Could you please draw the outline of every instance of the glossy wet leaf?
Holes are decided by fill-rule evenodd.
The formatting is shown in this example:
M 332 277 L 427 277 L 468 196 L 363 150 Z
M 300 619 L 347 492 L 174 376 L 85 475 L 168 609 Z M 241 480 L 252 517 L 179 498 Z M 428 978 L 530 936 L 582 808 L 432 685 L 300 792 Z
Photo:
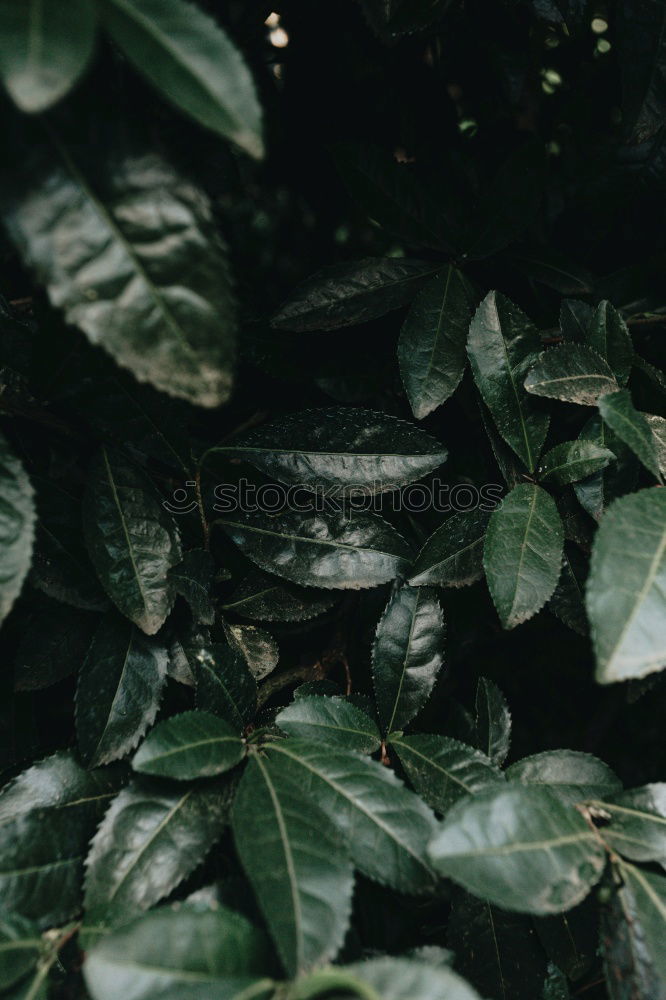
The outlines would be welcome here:
M 373 320 L 409 303 L 435 270 L 431 262 L 405 258 L 368 258 L 361 260 L 332 265 L 317 272 L 301 284 L 273 316 L 271 323 L 274 328 L 306 332 L 332 330 Z
M 175 596 L 174 587 L 168 576 L 169 570 L 180 561 L 181 553 L 178 531 L 173 519 L 162 506 L 150 480 L 120 453 L 103 448 L 95 458 L 90 469 L 83 509 L 83 523 L 87 548 L 101 584 L 118 609 L 149 636 L 158 631 L 171 609 Z
M 350 919 L 353 882 L 353 868 L 348 853 L 332 825 L 311 800 L 306 786 L 295 783 L 285 775 L 279 759 L 265 759 L 256 753 L 249 762 L 240 784 L 233 807 L 233 828 L 236 848 L 287 972 L 292 976 L 334 957 L 341 945 Z
M 475 702 L 476 719 L 475 724 L 476 744 L 496 765 L 501 766 L 505 761 L 510 750 L 512 721 L 511 713 L 506 699 L 499 687 L 490 678 L 482 677 L 478 680 Z
M 521 310 L 500 293 L 490 292 L 478 308 L 471 322 L 467 347 L 476 384 L 497 428 L 501 435 L 530 471 L 534 470 L 548 430 L 549 418 L 548 413 L 538 408 L 525 391 L 523 383 L 535 356 L 539 352 L 541 344 L 537 329 Z
M 253 625 L 230 625 L 224 623 L 225 633 L 229 642 L 241 655 L 255 681 L 259 682 L 275 670 L 279 661 L 279 648 L 277 643 L 270 633 Z
M 502 998 L 539 996 L 545 973 L 546 959 L 530 918 L 521 914 L 509 913 L 492 905 L 487 901 L 459 891 L 454 897 L 447 929 L 447 942 L 456 955 L 456 967 L 479 991 L 482 996 Z
M 462 977 L 445 965 L 433 965 L 427 961 L 416 958 L 380 956 L 362 961 L 352 965 L 322 970 L 303 980 L 300 989 L 296 988 L 294 1000 L 304 1000 L 313 996 L 328 995 L 333 989 L 336 996 L 348 995 L 361 996 L 370 1000 L 470 1000 L 480 1000 L 479 995 Z
M 448 814 L 429 848 L 429 855 L 437 870 L 474 894 L 504 908 L 525 913 L 546 914 L 564 911 L 582 901 L 600 877 L 605 864 L 605 852 L 581 815 L 573 807 L 565 805 L 550 789 L 512 785 L 491 789 L 460 801 Z
M 302 696 L 279 712 L 275 720 L 277 725 L 290 736 L 357 751 L 363 753 L 373 753 L 379 749 L 381 739 L 376 722 L 361 709 L 352 703 L 340 697 L 314 696 Z
M 524 382 L 525 389 L 531 394 L 555 399 L 566 402 L 592 406 L 605 394 L 616 391 L 618 387 L 612 371 L 602 357 L 594 350 L 586 346 L 573 343 L 566 343 L 544 353 L 530 369 Z
M 634 408 L 629 391 L 624 389 L 606 395 L 599 400 L 599 412 L 603 419 L 620 439 L 631 449 L 648 471 L 652 473 L 657 479 L 661 479 L 658 445 L 650 424 L 644 415 Z
M 621 782 L 613 772 L 604 762 L 590 754 L 571 750 L 548 751 L 525 758 L 511 765 L 506 772 L 507 779 L 525 784 L 546 786 L 558 796 L 564 803 L 573 804 L 621 790 Z
M 321 591 L 297 587 L 289 584 L 277 577 L 253 570 L 238 586 L 223 606 L 224 610 L 248 619 L 261 621 L 294 622 L 305 621 L 315 617 L 331 608 L 337 599 L 335 595 Z
M 504 628 L 512 628 L 530 618 L 540 610 L 555 590 L 560 573 L 562 551 L 564 538 L 562 524 L 554 501 L 542 488 L 534 484 L 521 484 L 511 491 L 497 510 L 491 516 L 484 543 L 484 567 L 490 593 Z
M 261 112 L 250 73 L 239 51 L 221 27 L 201 10 L 180 0 L 102 0 L 102 16 L 105 27 L 131 61 L 169 101 L 201 124 L 235 143 L 257 159 L 263 155 Z
M 168 577 L 176 592 L 185 598 L 191 609 L 194 620 L 200 624 L 212 625 L 215 619 L 215 611 L 211 599 L 211 591 L 215 570 L 215 565 L 210 553 L 202 549 L 193 549 L 185 553 L 181 562 L 171 568 L 168 572 Z
M 602 470 L 610 463 L 616 461 L 613 452 L 592 442 L 579 440 L 564 442 L 554 447 L 544 455 L 538 470 L 540 482 L 558 486 L 564 486 L 588 477 Z
M 0 510 L 0 556 L 2 563 L 2 573 L 0 579 L 0 622 L 6 618 L 21 590 L 26 576 L 30 568 L 33 545 L 35 515 L 32 486 L 20 461 L 16 458 L 4 436 L 0 435 L 0 486 L 3 501 Z
M 605 514 L 595 539 L 586 594 L 587 607 L 597 664 L 596 680 L 605 683 L 643 677 L 666 666 L 666 495 L 662 489 L 654 487 L 616 500 Z
M 4 993 L 26 976 L 35 966 L 43 950 L 43 942 L 38 927 L 31 921 L 15 913 L 0 913 L 0 988 Z
M 204 644 L 196 649 L 192 661 L 196 690 L 196 708 L 219 716 L 234 727 L 235 731 L 240 734 L 256 712 L 257 693 L 256 682 L 240 653 L 224 643 Z
M 448 450 L 432 437 L 414 425 L 391 416 L 370 410 L 337 407 L 299 412 L 252 430 L 227 445 L 216 446 L 211 453 L 249 462 L 271 477 L 282 482 L 312 489 L 325 489 L 329 497 L 337 492 L 378 492 L 403 486 L 431 472 L 446 460 Z
M 466 349 L 467 334 L 472 313 L 473 293 L 470 284 L 456 268 L 449 266 L 429 281 L 417 296 L 402 327 L 398 347 L 398 357 L 401 376 L 414 416 L 420 421 L 450 397 L 461 381 L 467 360 Z
M 156 717 L 167 672 L 167 648 L 158 640 L 145 635 L 128 621 L 112 613 L 104 619 L 95 633 L 79 672 L 76 697 L 76 726 L 79 751 L 87 767 L 99 766 L 124 756 L 134 748 Z
M 425 855 L 426 846 L 435 830 L 434 816 L 421 800 L 402 785 L 391 771 L 377 762 L 348 751 L 291 738 L 272 745 L 267 752 L 291 781 L 307 789 L 315 804 L 324 811 L 346 844 L 356 867 L 371 879 L 404 893 L 419 893 L 433 888 L 436 879 Z
M 485 788 L 504 781 L 500 771 L 487 756 L 477 749 L 445 736 L 424 734 L 404 736 L 398 734 L 390 739 L 390 747 L 397 755 L 411 784 L 424 801 L 443 816 L 459 798 L 474 794 Z
M 86 862 L 84 906 L 89 915 L 109 926 L 123 922 L 165 897 L 203 861 L 213 844 L 219 839 L 228 820 L 229 806 L 229 787 L 223 778 L 189 786 L 139 777 L 130 783 L 111 803 L 91 843 Z
M 376 586 L 406 572 L 411 555 L 409 545 L 394 527 L 377 515 L 369 513 L 312 514 L 287 511 L 274 516 L 262 513 L 239 513 L 216 522 L 242 550 L 245 555 L 263 569 L 279 575 L 296 584 L 327 589 L 359 589 Z
M 93 0 L 73 0 L 65 7 L 56 0 L 25 0 L 19 3 L 5 2 L 0 5 L 0 76 L 5 87 L 17 106 L 24 112 L 37 113 L 44 111 L 64 97 L 82 74 L 92 54 L 96 30 L 96 9 Z
M 63 923 L 75 915 L 80 907 L 83 864 L 89 841 L 99 820 L 122 784 L 123 774 L 117 767 L 84 771 L 71 751 L 62 750 L 25 770 L 0 792 L 0 889 L 4 908 L 37 922 L 41 929 Z
M 236 319 L 225 248 L 212 223 L 211 207 L 204 193 L 155 154 L 109 152 L 95 144 L 85 149 L 62 133 L 51 131 L 26 137 L 33 156 L 29 169 L 4 173 L 0 208 L 13 241 L 48 292 L 52 304 L 64 311 L 66 321 L 80 328 L 93 344 L 102 346 L 118 364 L 130 370 L 139 381 L 149 382 L 160 390 L 202 406 L 213 407 L 227 400 L 231 387 Z M 163 223 L 169 219 L 170 235 L 165 245 Z M 62 245 L 70 247 L 70 253 L 59 252 Z
M 657 861 L 666 865 L 666 783 L 657 782 L 611 795 L 598 795 L 590 806 L 593 814 L 608 822 L 603 825 L 603 839 L 616 851 L 629 859 L 640 862 Z
M 602 300 L 595 309 L 583 338 L 583 342 L 605 359 L 620 385 L 626 385 L 632 367 L 634 354 L 632 341 L 625 322 L 618 310 L 607 300 Z
M 434 588 L 401 586 L 395 590 L 377 627 L 372 652 L 372 672 L 375 697 L 379 717 L 384 734 L 403 729 L 424 706 L 431 693 L 443 664 L 446 629 L 441 608 Z
M 483 576 L 483 544 L 490 514 L 480 510 L 455 512 L 427 539 L 414 562 L 409 580 L 412 586 L 430 585 L 458 587 L 467 586 Z
M 167 1000 L 175 1000 L 179 997 L 189 1000 L 206 1000 L 213 995 L 221 1000 L 239 1000 L 243 996 L 257 1000 L 268 995 L 268 983 L 264 983 L 264 990 L 252 992 L 252 985 L 261 978 L 271 961 L 267 938 L 241 914 L 219 905 L 214 911 L 203 912 L 183 906 L 176 908 L 164 907 L 143 915 L 104 937 L 87 954 L 83 972 L 93 1000 L 144 1000 L 157 995 Z
M 132 759 L 132 768 L 139 773 L 180 780 L 189 780 L 217 775 L 229 770 L 242 760 L 245 752 L 243 743 L 231 726 L 222 719 L 209 713 L 200 711 L 191 711 L 165 719 L 153 728 Z

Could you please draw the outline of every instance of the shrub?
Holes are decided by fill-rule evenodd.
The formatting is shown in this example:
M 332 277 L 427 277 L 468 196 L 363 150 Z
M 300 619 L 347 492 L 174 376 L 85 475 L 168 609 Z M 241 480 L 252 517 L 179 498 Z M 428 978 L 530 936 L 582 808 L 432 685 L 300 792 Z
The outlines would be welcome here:
M 0 999 L 285 1000 L 353 996 L 374 1000 L 562 1000 L 574 996 L 653 1000 L 666 997 L 666 797 L 663 720 L 666 649 L 666 472 L 664 95 L 666 5 L 645 0 L 595 5 L 579 0 L 349 0 L 327 7 L 298 0 L 187 4 L 184 0 L 4 0 L 0 5 L 0 62 L 5 120 L 2 166 L 0 607 L 5 666 L 0 804 Z

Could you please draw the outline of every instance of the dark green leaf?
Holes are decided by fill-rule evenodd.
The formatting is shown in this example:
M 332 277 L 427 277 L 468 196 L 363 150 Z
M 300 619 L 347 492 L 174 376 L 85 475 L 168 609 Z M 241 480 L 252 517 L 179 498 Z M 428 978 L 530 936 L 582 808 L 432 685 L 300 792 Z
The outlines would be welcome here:
M 225 621 L 224 628 L 229 644 L 239 652 L 245 661 L 249 670 L 256 682 L 261 681 L 277 667 L 279 660 L 279 649 L 275 640 L 266 630 L 250 625 L 228 625 Z
M 589 754 L 571 750 L 548 751 L 525 758 L 511 765 L 506 772 L 507 779 L 530 785 L 545 785 L 566 804 L 572 804 L 619 791 L 622 786 L 618 778 L 604 762 Z
M 410 782 L 424 801 L 439 813 L 446 814 L 454 803 L 461 798 L 503 781 L 502 775 L 496 765 L 479 750 L 444 736 L 419 734 L 411 736 L 394 735 L 389 744 L 396 752 Z
M 622 118 L 627 142 L 632 145 L 646 142 L 658 133 L 663 124 L 666 101 L 666 9 L 661 2 L 654 3 L 649 0 L 630 0 L 618 9 L 617 33 L 622 80 Z
M 636 941 L 636 950 L 642 950 L 646 960 L 653 967 L 658 983 L 666 984 L 666 955 L 663 945 L 666 929 L 666 877 L 641 869 L 627 863 L 622 863 L 620 869 L 624 884 L 619 891 L 626 920 L 630 926 L 629 933 L 641 939 L 640 945 Z
M 618 387 L 612 372 L 607 363 L 593 350 L 586 346 L 573 343 L 566 343 L 544 353 L 529 371 L 524 382 L 526 390 L 532 394 L 556 399 L 567 402 L 593 406 L 605 393 L 614 392 Z
M 263 154 L 261 113 L 251 76 L 241 55 L 224 31 L 199 8 L 180 0 L 103 0 L 102 11 L 104 23 L 114 39 L 133 63 L 167 99 L 204 126 L 233 141 L 251 155 L 260 159 Z
M 560 573 L 563 544 L 563 528 L 555 503 L 545 491 L 535 484 L 521 484 L 511 491 L 497 510 L 491 516 L 484 544 L 484 566 L 489 589 L 503 627 L 512 628 L 530 618 L 540 610 L 555 590 Z
M 88 953 L 84 967 L 84 977 L 93 1000 L 146 1000 L 158 996 L 163 1000 L 234 1000 L 266 1000 L 270 993 L 270 980 L 263 980 L 263 990 L 257 980 L 270 963 L 270 952 L 265 935 L 250 924 L 244 916 L 218 905 L 214 911 L 202 912 L 186 907 L 176 909 L 161 908 L 144 915 L 104 937 Z
M 543 146 L 535 141 L 526 143 L 508 156 L 488 183 L 482 186 L 479 202 L 469 221 L 465 238 L 465 256 L 473 260 L 490 256 L 516 240 L 530 223 L 538 210 L 541 198 L 543 163 Z
M 122 774 L 117 768 L 88 771 L 83 770 L 69 751 L 60 751 L 26 770 L 0 793 L 0 890 L 4 907 L 38 922 L 40 927 L 50 927 L 69 919 L 79 910 L 84 858 L 96 824 L 121 784 Z
M 92 464 L 83 506 L 83 524 L 87 547 L 100 582 L 119 610 L 147 634 L 154 635 L 164 622 L 174 602 L 174 588 L 168 577 L 169 569 L 180 561 L 181 554 L 178 532 L 172 517 L 163 509 L 150 481 L 137 467 L 131 464 L 119 453 L 103 448 Z
M 585 294 L 589 293 L 594 280 L 590 272 L 573 262 L 567 255 L 559 253 L 551 248 L 538 247 L 517 253 L 512 251 L 509 259 L 511 263 L 530 278 L 541 283 L 563 295 Z
M 424 706 L 431 693 L 444 660 L 444 647 L 446 631 L 442 612 L 434 588 L 402 586 L 394 591 L 378 625 L 372 651 L 372 671 L 375 696 L 380 721 L 385 734 L 403 729 Z
M 515 785 L 507 787 L 500 786 L 462 800 L 453 807 L 430 846 L 429 853 L 435 868 L 474 894 L 506 909 L 535 914 L 548 914 L 564 911 L 582 901 L 600 877 L 605 863 L 605 852 L 581 814 L 563 803 L 550 789 Z
M 273 572 L 294 583 L 328 589 L 360 589 L 380 585 L 407 571 L 411 553 L 408 544 L 392 526 L 377 515 L 369 513 L 312 514 L 287 511 L 275 516 L 259 513 L 236 513 L 233 518 L 221 519 L 217 521 L 244 554 L 264 570 Z
M 81 531 L 81 501 L 50 479 L 35 477 L 34 485 L 37 491 L 37 524 L 36 545 L 30 575 L 30 582 L 49 597 L 86 610 L 102 610 L 108 606 L 108 601 L 96 577 L 87 553 Z
M 540 481 L 558 486 L 563 486 L 581 480 L 598 472 L 616 459 L 613 452 L 590 441 L 579 440 L 562 442 L 546 453 L 539 467 L 538 472 Z
M 16 984 L 34 968 L 43 950 L 43 943 L 37 927 L 33 922 L 15 913 L 0 913 L 0 989 L 4 993 Z
M 32 488 L 22 465 L 12 452 L 4 436 L 0 435 L 0 489 L 2 496 L 2 505 L 0 509 L 0 559 L 2 563 L 2 573 L 0 579 L 0 623 L 6 618 L 21 590 L 26 576 L 30 568 L 33 544 L 35 515 Z
M 327 815 L 345 841 L 355 864 L 367 877 L 404 893 L 416 893 L 433 889 L 435 877 L 425 857 L 425 847 L 436 829 L 433 815 L 419 798 L 403 786 L 389 769 L 374 761 L 354 753 L 291 738 L 269 746 L 268 759 L 277 759 L 286 777 L 301 787 L 306 787 L 312 799 Z
M 228 820 L 230 786 L 219 779 L 187 787 L 146 779 L 134 780 L 113 800 L 92 841 L 87 859 L 84 904 L 88 915 L 109 925 L 121 923 L 165 897 L 202 862 L 212 846 L 221 835 Z
M 216 643 L 209 646 L 204 644 L 198 648 L 192 662 L 196 687 L 196 702 L 197 708 L 219 716 L 233 726 L 237 732 L 242 732 L 255 713 L 257 693 L 256 682 L 241 655 L 227 644 Z
M 507 1000 L 514 997 L 538 997 L 543 982 L 546 962 L 530 917 L 508 913 L 491 905 L 487 900 L 480 899 L 460 891 L 454 898 L 447 930 L 447 942 L 456 955 L 456 967 L 480 992 L 482 996 Z
M 337 599 L 336 595 L 332 595 L 323 591 L 309 590 L 288 584 L 276 577 L 254 570 L 240 584 L 223 607 L 224 611 L 230 611 L 243 617 L 259 621 L 296 622 L 309 620 L 331 608 Z
M 641 462 L 657 479 L 661 479 L 661 474 L 657 441 L 650 425 L 645 416 L 634 408 L 630 393 L 625 388 L 618 391 L 605 394 L 598 402 L 599 411 L 603 419 L 623 442 L 631 449 Z
M 482 676 L 478 681 L 475 700 L 476 718 L 475 728 L 476 734 L 476 743 L 495 765 L 502 766 L 510 750 L 512 720 L 510 709 L 502 692 L 493 681 Z
M 217 446 L 210 452 L 247 461 L 273 478 L 285 483 L 316 489 L 325 489 L 328 497 L 340 492 L 378 492 L 403 486 L 431 472 L 446 460 L 447 449 L 419 428 L 386 414 L 361 409 L 332 408 L 299 412 L 252 430 L 228 445 Z
M 276 724 L 290 736 L 331 745 L 364 753 L 374 753 L 380 746 L 381 738 L 375 722 L 362 710 L 350 702 L 340 697 L 305 696 L 299 698 L 280 712 L 276 717 Z
M 561 574 L 556 588 L 548 604 L 549 610 L 555 614 L 565 625 L 581 635 L 588 635 L 588 625 L 585 610 L 585 583 L 589 567 L 587 561 L 577 547 L 570 543 L 565 542 Z
M 549 415 L 538 410 L 523 387 L 525 376 L 541 346 L 538 332 L 529 319 L 512 303 L 500 293 L 490 292 L 478 308 L 471 322 L 467 348 L 476 384 L 501 435 L 530 470 L 534 471 L 549 425 Z
M 4 171 L 0 205 L 10 234 L 26 262 L 33 267 L 55 305 L 63 309 L 68 322 L 81 328 L 93 344 L 99 344 L 122 366 L 129 369 L 139 381 L 147 381 L 160 390 L 202 406 L 213 407 L 227 400 L 231 388 L 235 325 L 235 310 L 224 244 L 212 224 L 211 207 L 204 193 L 175 173 L 172 167 L 154 154 L 120 156 L 92 145 L 78 149 L 52 130 L 50 143 L 42 133 L 28 138 L 34 161 L 22 171 Z M 165 245 L 164 219 L 169 217 L 172 230 Z M 61 254 L 60 246 L 78 247 L 78 253 Z
M 370 321 L 408 304 L 435 269 L 431 262 L 401 258 L 368 258 L 363 260 L 333 265 L 317 272 L 300 285 L 272 318 L 271 325 L 276 328 L 303 332 L 312 331 L 326 331 Z
M 599 941 L 598 901 L 592 893 L 583 903 L 565 913 L 549 917 L 535 918 L 534 922 L 538 936 L 550 959 L 568 978 L 577 981 L 588 972 L 595 963 Z
M 76 725 L 78 744 L 82 760 L 89 767 L 99 766 L 124 756 L 132 750 L 154 720 L 158 709 L 167 668 L 167 650 L 159 641 L 145 635 L 129 622 L 112 613 L 104 619 L 94 635 L 79 674 L 76 697 Z
M 587 303 L 574 299 L 566 299 L 561 302 L 560 313 L 560 330 L 565 340 L 581 343 L 585 342 L 590 324 L 595 311 L 593 307 Z
M 312 802 L 305 785 L 291 781 L 284 773 L 279 759 L 265 759 L 256 753 L 250 761 L 239 786 L 233 809 L 233 831 L 237 850 L 286 969 L 293 976 L 334 957 L 342 944 L 350 918 L 353 883 L 353 868 L 345 847 L 340 844 L 335 828 Z
M 477 509 L 453 513 L 428 539 L 419 553 L 413 565 L 409 582 L 414 586 L 428 585 L 460 587 L 469 585 L 483 576 L 483 542 L 490 514 Z
M 642 414 L 649 425 L 652 431 L 655 441 L 659 467 L 662 478 L 666 477 L 666 419 L 660 416 L 651 414 Z
M 617 500 L 608 508 L 595 538 L 587 589 L 587 609 L 597 661 L 597 680 L 601 683 L 640 678 L 666 666 L 666 490 L 655 487 Z
M 133 769 L 141 773 L 180 780 L 186 780 L 217 775 L 234 767 L 244 756 L 244 746 L 232 727 L 222 719 L 206 712 L 192 711 L 164 720 L 155 727 L 144 741 L 132 760 Z
M 0 3 L 0 77 L 15 103 L 22 111 L 34 113 L 42 112 L 65 96 L 83 72 L 92 54 L 96 27 L 96 10 L 93 0 L 71 0 L 65 9 L 57 0 L 23 0 L 19 3 L 9 2 Z
M 608 300 L 600 302 L 591 318 L 583 339 L 586 344 L 600 355 L 608 364 L 620 385 L 626 385 L 633 363 L 633 345 L 625 322 L 621 315 Z
M 475 990 L 451 969 L 442 964 L 436 965 L 416 959 L 383 956 L 366 960 L 353 965 L 321 970 L 302 980 L 299 990 L 298 984 L 292 1000 L 309 1000 L 314 997 L 333 995 L 337 998 L 350 995 L 372 1000 L 446 1000 L 481 1000 Z
M 654 921 L 654 908 L 648 903 L 647 908 L 642 905 L 646 899 L 640 883 L 635 887 L 630 877 L 623 870 L 624 884 L 613 889 L 610 901 L 602 910 L 601 932 L 600 936 L 609 1000 L 630 1000 L 646 998 L 653 1000 L 666 1000 L 666 991 L 663 985 L 666 979 L 657 969 L 654 951 L 654 935 L 655 929 L 663 942 L 663 919 Z M 639 879 L 646 879 L 647 874 L 635 868 Z M 663 955 L 662 942 L 656 945 Z
M 431 279 L 416 298 L 402 328 L 398 345 L 398 356 L 402 380 L 414 415 L 419 420 L 428 415 L 452 395 L 462 378 L 466 362 L 466 339 L 472 312 L 473 293 L 467 279 L 452 265 Z
M 608 821 L 608 825 L 604 825 L 602 835 L 605 841 L 621 854 L 635 861 L 657 861 L 666 865 L 666 783 L 655 783 L 616 794 L 595 796 L 600 800 L 589 804 L 594 815 Z
M 47 688 L 75 672 L 83 661 L 97 623 L 97 617 L 73 608 L 49 602 L 45 608 L 40 602 L 35 604 L 33 613 L 22 622 L 21 637 L 16 655 L 14 677 L 14 686 L 16 691 L 29 691 Z
M 211 599 L 210 593 L 215 572 L 215 566 L 210 553 L 202 549 L 193 549 L 184 554 L 182 561 L 168 571 L 168 577 L 177 593 L 184 597 L 190 606 L 195 622 L 208 625 L 213 625 L 215 618 L 215 611 Z
M 586 423 L 579 436 L 581 441 L 590 441 L 600 447 L 610 450 L 614 455 L 616 460 L 612 462 L 602 471 L 574 484 L 574 492 L 582 507 L 596 520 L 600 520 L 605 508 L 610 501 L 632 489 L 635 485 L 638 469 L 638 463 L 632 451 L 612 430 L 601 418 L 599 414 L 595 414 Z

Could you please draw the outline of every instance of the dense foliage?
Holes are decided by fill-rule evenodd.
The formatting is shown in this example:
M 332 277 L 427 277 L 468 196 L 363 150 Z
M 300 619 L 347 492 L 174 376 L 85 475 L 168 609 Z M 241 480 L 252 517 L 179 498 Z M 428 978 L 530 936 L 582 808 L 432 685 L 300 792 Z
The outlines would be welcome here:
M 358 996 L 370 1000 L 665 1000 L 666 988 L 666 768 L 663 677 L 666 664 L 666 287 L 666 0 L 344 0 L 327 6 L 307 0 L 0 0 L 2 111 L 0 326 L 0 609 L 3 651 L 0 768 L 0 1000 L 304 1000 Z

